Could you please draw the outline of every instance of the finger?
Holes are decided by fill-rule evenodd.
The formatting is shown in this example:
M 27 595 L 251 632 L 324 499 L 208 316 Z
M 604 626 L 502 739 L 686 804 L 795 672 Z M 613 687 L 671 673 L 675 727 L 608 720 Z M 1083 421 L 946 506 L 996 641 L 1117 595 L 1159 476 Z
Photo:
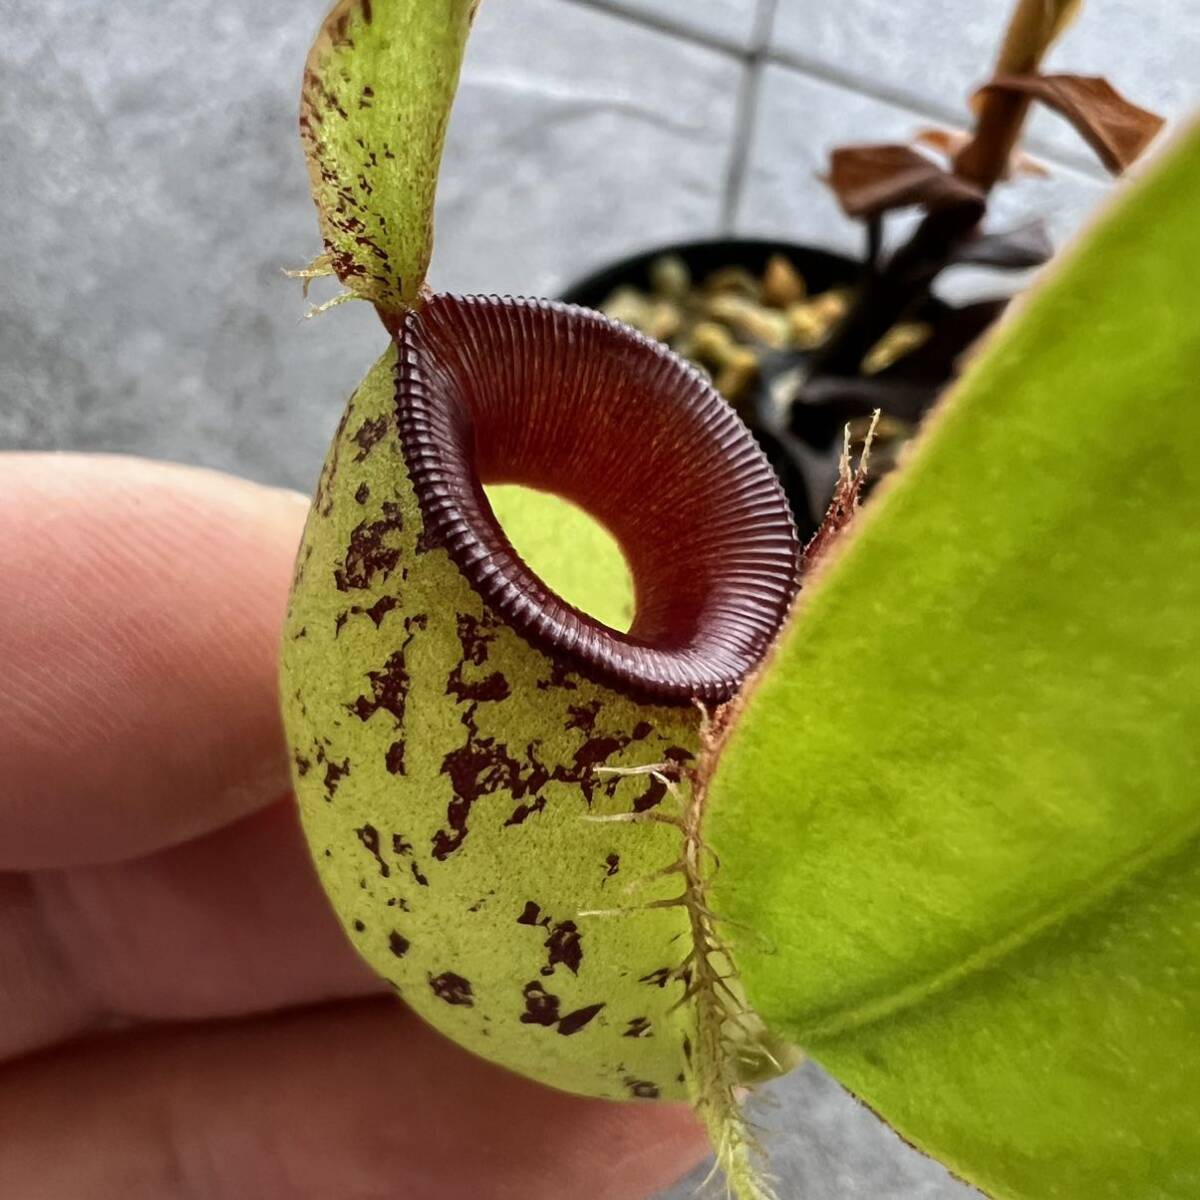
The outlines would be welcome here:
M 276 658 L 291 566 L 306 509 L 299 497 L 210 472 L 125 458 L 96 456 L 0 455 L 0 555 L 5 581 L 0 597 L 0 824 L 0 869 L 43 868 L 132 857 L 207 832 L 282 795 L 288 789 L 285 746 L 276 701 Z
M 619 1104 L 573 1098 L 538 1087 L 464 1054 L 390 1001 L 373 1001 L 250 1023 L 129 1035 L 11 1067 L 0 1078 L 0 1176 L 7 1194 L 30 1200 L 109 1200 L 172 1200 L 185 1197 L 201 1200 L 378 1200 L 396 1195 L 411 1200 L 638 1200 L 675 1181 L 703 1154 L 704 1140 L 690 1112 L 675 1106 Z
M 342 932 L 318 884 L 290 799 L 209 835 L 145 858 L 118 864 L 0 880 L 0 1061 L 116 1021 L 187 1021 L 237 1016 L 380 991 L 385 985 L 365 967 Z

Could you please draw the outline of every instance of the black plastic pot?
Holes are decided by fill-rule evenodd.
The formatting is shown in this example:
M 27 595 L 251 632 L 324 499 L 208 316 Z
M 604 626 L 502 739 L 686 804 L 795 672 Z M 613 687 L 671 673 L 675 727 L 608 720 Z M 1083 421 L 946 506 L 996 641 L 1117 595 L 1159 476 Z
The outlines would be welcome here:
M 911 422 L 918 421 L 953 375 L 960 354 L 997 316 L 1006 302 L 997 300 L 956 307 L 928 296 L 904 316 L 930 324 L 934 332 L 924 346 L 868 379 L 814 379 L 785 410 L 778 405 L 778 385 L 783 377 L 810 373 L 816 353 L 810 350 L 761 351 L 761 380 L 752 404 L 743 407 L 743 414 L 774 466 L 791 501 L 801 537 L 815 532 L 833 490 L 842 429 L 848 421 L 869 415 L 876 409 Z M 722 268 L 738 266 L 760 276 L 772 255 L 784 255 L 804 278 L 810 295 L 860 282 L 865 270 L 862 263 L 840 254 L 797 243 L 776 240 L 723 238 L 670 244 L 643 251 L 596 270 L 570 285 L 560 297 L 568 302 L 598 309 L 618 286 L 649 290 L 651 265 L 664 255 L 678 256 L 688 266 L 693 279 L 699 282 Z
M 725 267 L 742 266 L 754 273 L 761 273 L 771 256 L 782 253 L 806 279 L 810 293 L 853 283 L 862 270 L 861 264 L 845 256 L 796 243 L 758 239 L 733 239 L 725 238 L 669 244 L 632 255 L 597 270 L 569 286 L 561 296 L 564 301 L 589 307 L 598 307 L 617 286 L 630 285 L 644 289 L 649 287 L 649 273 L 652 262 L 665 255 L 677 255 L 687 264 L 694 278 L 699 279 Z

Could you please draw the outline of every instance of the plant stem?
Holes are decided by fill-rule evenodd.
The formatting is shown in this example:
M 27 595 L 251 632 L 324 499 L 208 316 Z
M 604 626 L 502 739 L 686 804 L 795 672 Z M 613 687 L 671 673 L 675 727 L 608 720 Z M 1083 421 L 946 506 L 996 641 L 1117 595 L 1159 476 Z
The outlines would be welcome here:
M 966 204 L 928 212 L 906 244 L 898 248 L 882 269 L 868 275 L 852 309 L 815 361 L 811 375 L 857 375 L 863 356 L 927 289 L 949 262 L 956 248 L 972 234 L 983 214 L 983 207 Z M 981 100 L 972 137 L 955 158 L 952 169 L 957 176 L 975 185 L 985 196 L 1005 172 L 1024 125 L 1029 107 L 1028 98 L 988 92 Z M 1083 0 L 1018 0 L 996 63 L 995 73 L 1026 73 L 1036 70 L 1048 49 L 1079 9 Z
M 989 92 L 982 97 L 977 112 L 973 137 L 956 156 L 952 167 L 956 175 L 988 192 L 1004 174 L 1022 130 L 1030 103 L 1029 98 L 1004 92 Z M 1082 0 L 1019 0 L 1008 28 L 993 74 L 1025 74 L 1035 71 L 1053 42 L 1076 15 Z

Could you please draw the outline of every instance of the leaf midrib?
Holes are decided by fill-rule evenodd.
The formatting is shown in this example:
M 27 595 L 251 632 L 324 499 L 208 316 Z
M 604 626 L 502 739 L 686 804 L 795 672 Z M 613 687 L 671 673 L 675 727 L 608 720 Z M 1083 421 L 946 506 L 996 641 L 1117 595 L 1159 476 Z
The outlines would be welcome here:
M 1102 906 L 1139 877 L 1178 855 L 1192 842 L 1200 839 L 1200 810 L 1192 820 L 1152 841 L 1140 852 L 1124 857 L 1080 893 L 1045 911 L 976 950 L 947 969 L 926 976 L 887 995 L 876 996 L 801 1027 L 796 1036 L 797 1044 L 834 1038 L 887 1019 L 956 986 L 993 967 L 1061 925 L 1081 918 Z

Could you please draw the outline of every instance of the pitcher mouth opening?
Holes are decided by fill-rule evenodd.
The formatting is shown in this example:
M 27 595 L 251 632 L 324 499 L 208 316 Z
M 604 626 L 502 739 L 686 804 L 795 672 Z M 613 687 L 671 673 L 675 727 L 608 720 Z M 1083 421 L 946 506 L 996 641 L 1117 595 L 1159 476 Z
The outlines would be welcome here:
M 796 594 L 800 551 L 786 498 L 751 433 L 702 375 L 657 343 L 590 310 L 549 301 L 442 295 L 405 316 L 397 328 L 396 408 L 404 454 L 430 545 L 443 547 L 483 601 L 531 643 L 579 673 L 632 695 L 661 703 L 722 702 L 732 697 L 775 637 Z M 627 633 L 618 632 L 564 601 L 529 568 L 514 549 L 490 506 L 484 484 L 512 483 L 552 492 L 578 505 L 614 533 L 628 561 L 634 585 L 635 616 Z

